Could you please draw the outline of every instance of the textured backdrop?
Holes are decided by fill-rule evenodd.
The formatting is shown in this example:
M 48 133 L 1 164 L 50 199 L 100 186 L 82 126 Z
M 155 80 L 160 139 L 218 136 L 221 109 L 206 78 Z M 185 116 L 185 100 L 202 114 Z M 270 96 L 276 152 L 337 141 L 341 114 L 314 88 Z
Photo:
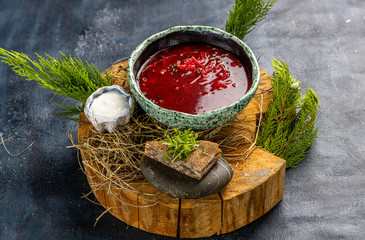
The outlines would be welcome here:
M 363 98 L 365 91 L 365 1 L 361 0 L 279 0 L 266 18 L 246 37 L 245 41 L 257 55 L 261 67 L 272 74 L 271 57 L 287 62 L 295 79 L 303 82 L 302 87 L 311 87 L 319 96 L 321 109 L 317 122 L 319 136 L 307 156 L 297 168 L 287 170 L 284 198 L 278 205 L 260 219 L 234 232 L 221 236 L 213 236 L 212 239 L 365 239 L 365 102 Z M 19 152 L 34 142 L 30 149 L 18 157 L 11 156 L 0 145 L 0 239 L 169 239 L 164 237 L 147 233 L 126 225 L 109 214 L 105 214 L 94 227 L 95 220 L 105 210 L 80 197 L 90 191 L 86 178 L 80 169 L 76 150 L 67 148 L 70 144 L 67 132 L 77 137 L 77 127 L 76 123 L 52 116 L 60 110 L 53 102 L 67 103 L 71 102 L 17 76 L 4 64 L 0 62 L 0 132 L 4 138 L 15 137 L 5 143 L 11 153 Z M 223 28 L 230 9 L 234 1 L 211 0 L 165 1 L 123 1 L 87 0 L 81 1 L 31 0 L 0 0 L 0 47 L 30 54 L 34 58 L 33 52 L 57 56 L 60 51 L 93 63 L 101 70 L 108 67 L 115 61 L 130 54 L 137 45 L 150 35 L 175 25 L 199 24 Z

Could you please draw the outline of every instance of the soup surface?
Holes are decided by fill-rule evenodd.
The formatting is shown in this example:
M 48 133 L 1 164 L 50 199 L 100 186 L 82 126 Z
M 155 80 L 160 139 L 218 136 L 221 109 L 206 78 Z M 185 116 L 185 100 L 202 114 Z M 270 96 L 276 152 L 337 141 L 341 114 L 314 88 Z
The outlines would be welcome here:
M 226 51 L 210 45 L 200 44 L 184 44 L 161 50 L 149 58 L 144 64 L 139 72 L 139 84 L 141 91 L 145 96 L 156 104 L 164 108 L 191 114 L 197 114 L 211 111 L 233 103 L 239 99 L 246 93 L 250 86 L 245 69 L 241 62 L 233 55 Z

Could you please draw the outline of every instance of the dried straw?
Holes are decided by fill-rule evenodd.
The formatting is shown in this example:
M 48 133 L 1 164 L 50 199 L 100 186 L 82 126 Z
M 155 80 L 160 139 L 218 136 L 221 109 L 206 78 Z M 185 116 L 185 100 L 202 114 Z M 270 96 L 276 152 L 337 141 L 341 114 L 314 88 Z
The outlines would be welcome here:
M 22 154 L 28 150 L 35 142 L 34 140 L 28 147 L 27 147 L 23 150 L 17 153 L 14 153 L 16 154 L 10 152 L 7 147 L 5 143 L 6 142 L 16 137 L 13 136 L 8 138 L 7 137 L 4 141 L 3 137 L 3 133 L 0 132 L 0 145 L 3 145 L 4 148 L 8 155 L 9 154 L 11 156 L 16 157 Z
M 143 179 L 139 166 L 139 162 L 143 155 L 146 141 L 161 140 L 164 136 L 165 132 L 172 133 L 173 129 L 161 124 L 146 113 L 139 109 L 126 127 L 117 129 L 112 133 L 101 133 L 95 130 L 92 130 L 91 136 L 84 141 L 77 144 L 73 142 L 71 135 L 72 146 L 82 150 L 88 158 L 92 164 L 90 164 L 84 159 L 83 163 L 86 164 L 95 171 L 104 184 L 109 183 L 110 187 L 115 186 L 124 190 L 135 191 L 131 184 Z M 218 127 L 201 131 L 196 131 L 199 135 L 199 139 L 217 142 L 224 153 L 227 154 L 227 160 L 234 161 L 237 156 L 230 156 L 229 153 L 235 151 L 239 146 L 253 143 L 247 135 L 247 132 L 254 136 L 254 126 L 237 118 L 229 122 Z

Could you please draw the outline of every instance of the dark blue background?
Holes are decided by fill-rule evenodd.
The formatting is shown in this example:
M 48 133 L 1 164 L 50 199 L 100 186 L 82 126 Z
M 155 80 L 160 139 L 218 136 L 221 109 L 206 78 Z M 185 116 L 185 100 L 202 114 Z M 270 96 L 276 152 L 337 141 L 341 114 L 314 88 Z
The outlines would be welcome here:
M 260 67 L 272 74 L 271 57 L 288 62 L 294 78 L 302 82 L 302 88 L 309 86 L 319 95 L 321 109 L 317 122 L 319 136 L 306 158 L 297 168 L 287 170 L 284 198 L 274 209 L 256 221 L 234 232 L 221 236 L 214 236 L 210 239 L 365 239 L 365 100 L 365 1 L 361 0 L 278 0 L 271 12 L 245 40 L 259 58 Z M 5 138 L 15 136 L 15 138 L 6 142 L 10 151 L 15 153 L 24 149 L 34 141 L 33 147 L 18 157 L 11 157 L 0 145 L 0 239 L 168 239 L 161 236 L 149 234 L 126 225 L 109 214 L 105 214 L 94 227 L 95 220 L 105 210 L 80 197 L 85 193 L 89 193 L 90 189 L 78 163 L 76 150 L 67 148 L 71 144 L 67 136 L 67 131 L 77 137 L 77 123 L 52 116 L 60 110 L 52 102 L 73 103 L 14 74 L 8 66 L 0 63 L 0 131 Z M 101 70 L 108 67 L 116 60 L 128 56 L 137 45 L 150 35 L 175 25 L 199 24 L 223 28 L 233 1 L 209 0 L 167 1 L 124 1 L 86 0 L 82 1 L 0 0 L 0 47 L 23 52 L 34 58 L 33 52 L 57 56 L 60 51 L 93 63 Z

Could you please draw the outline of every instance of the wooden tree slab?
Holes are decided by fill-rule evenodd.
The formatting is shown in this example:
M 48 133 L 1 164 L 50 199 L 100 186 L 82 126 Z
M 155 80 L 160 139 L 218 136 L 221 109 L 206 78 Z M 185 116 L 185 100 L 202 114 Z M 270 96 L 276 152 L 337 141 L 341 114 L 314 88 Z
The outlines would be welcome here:
M 81 151 L 83 163 L 89 184 L 98 202 L 113 215 L 127 224 L 148 232 L 168 236 L 186 238 L 208 237 L 217 234 L 228 233 L 244 226 L 260 217 L 274 207 L 283 197 L 286 164 L 284 160 L 256 147 L 246 159 L 242 154 L 247 150 L 248 144 L 238 147 L 234 154 L 239 156 L 232 165 L 235 172 L 231 181 L 221 192 L 199 199 L 179 199 L 171 197 L 162 193 L 146 182 L 138 183 L 134 185 L 137 191 L 127 191 L 119 189 L 109 182 L 103 182 L 95 170 L 100 169 L 101 166 L 96 166 L 85 152 Z M 256 95 L 242 112 L 237 116 L 247 124 L 248 130 L 243 130 L 238 126 L 233 128 L 229 131 L 243 131 L 248 141 L 254 141 L 256 127 L 260 120 L 260 109 L 265 110 L 271 98 L 270 89 L 270 75 L 261 69 L 260 84 Z M 126 81 L 121 81 L 121 77 L 126 78 L 125 68 L 126 62 L 113 65 L 108 71 L 115 83 L 128 88 Z M 93 127 L 83 113 L 79 117 L 78 141 L 82 142 L 90 136 Z

